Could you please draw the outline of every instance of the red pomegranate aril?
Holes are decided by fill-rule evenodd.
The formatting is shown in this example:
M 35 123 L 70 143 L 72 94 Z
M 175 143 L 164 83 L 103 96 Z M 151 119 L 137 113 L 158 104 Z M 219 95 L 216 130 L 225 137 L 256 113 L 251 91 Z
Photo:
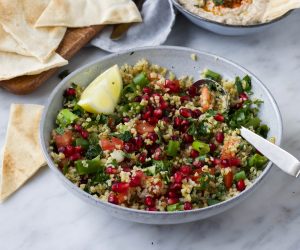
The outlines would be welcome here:
M 183 141 L 187 143 L 192 143 L 194 139 L 193 140 L 193 136 L 186 133 L 185 132 L 182 136 Z
M 217 132 L 215 138 L 218 143 L 223 143 L 224 139 L 224 133 L 222 132 Z
M 182 165 L 184 166 L 181 166 L 180 170 L 182 174 L 187 175 L 189 175 L 192 171 L 191 167 L 187 165 Z
M 69 158 L 71 161 L 75 161 L 80 159 L 81 157 L 80 153 L 76 153 L 72 154 Z
M 152 89 L 148 87 L 144 87 L 142 91 L 144 91 L 142 92 L 149 95 L 152 94 Z
M 81 132 L 82 130 L 82 126 L 78 124 L 76 124 L 75 123 L 74 128 L 77 132 Z
M 179 199 L 177 198 L 168 198 L 167 201 L 168 205 L 172 205 L 178 203 L 179 201 Z
M 182 120 L 181 123 L 181 127 L 188 126 L 189 125 L 189 121 L 187 120 Z
M 74 149 L 75 152 L 80 154 L 84 151 L 83 150 L 82 146 L 78 145 L 80 146 L 75 146 Z
M 87 131 L 83 130 L 81 132 L 81 136 L 85 139 L 87 139 L 89 135 L 89 133 Z
M 228 165 L 231 166 L 236 166 L 240 165 L 241 162 L 239 158 L 233 157 L 235 158 L 232 158 L 228 159 Z
M 137 175 L 136 175 L 132 177 L 131 178 L 131 179 L 129 183 L 129 186 L 132 187 L 136 187 L 141 186 L 141 177 Z
M 105 172 L 108 174 L 117 174 L 119 172 L 118 169 L 110 166 L 106 168 Z
M 124 149 L 127 153 L 131 153 L 135 151 L 135 147 L 134 144 L 127 142 L 124 144 Z
M 145 154 L 147 153 L 141 153 L 138 157 L 138 161 L 141 163 L 145 163 L 147 155 Z
M 243 102 L 241 102 L 236 104 L 235 104 L 233 108 L 235 109 L 239 109 L 243 107 Z
M 67 145 L 65 148 L 65 153 L 68 157 L 69 156 L 75 153 L 74 147 L 70 145 Z
M 170 120 L 168 117 L 162 117 L 162 119 L 161 120 L 167 124 L 171 121 Z
M 70 88 L 66 89 L 65 95 L 68 96 L 75 96 L 76 94 L 76 90 L 73 88 Z
M 212 161 L 212 162 L 214 166 L 219 165 L 221 164 L 221 160 L 217 158 L 214 158 Z
M 127 172 L 129 172 L 133 169 L 129 166 L 125 166 L 127 165 L 123 166 L 122 167 L 122 171 Z
M 142 119 L 146 120 L 150 118 L 152 115 L 151 111 L 147 111 L 142 115 Z
M 242 191 L 246 188 L 246 186 L 244 180 L 239 180 L 236 184 L 236 186 L 237 190 L 241 192 Z
M 142 97 L 143 100 L 149 101 L 150 97 L 148 94 L 144 94 Z
M 168 192 L 168 197 L 171 198 L 178 198 L 178 196 L 177 192 L 171 191 Z
M 192 113 L 190 109 L 185 108 L 181 108 L 179 111 L 180 115 L 186 118 L 187 118 L 191 117 Z
M 227 159 L 222 159 L 221 162 L 221 166 L 224 167 L 229 167 L 229 163 Z
M 190 97 L 186 95 L 187 96 L 181 96 L 180 99 L 181 102 L 189 101 L 190 99 Z
M 145 205 L 149 207 L 153 207 L 155 204 L 155 200 L 150 196 L 146 196 L 144 201 Z
M 180 86 L 178 81 L 174 80 L 174 81 L 167 79 L 165 83 L 165 87 L 169 89 L 169 91 L 167 92 L 174 93 L 178 93 L 180 90 Z
M 158 148 L 157 148 L 154 153 L 153 155 L 153 159 L 158 161 L 159 160 L 163 159 L 162 158 L 162 149 Z
M 180 190 L 181 188 L 181 183 L 172 183 L 170 186 L 170 190 Z
M 140 149 L 143 145 L 143 140 L 141 136 L 138 136 L 134 138 L 134 142 L 137 149 Z
M 169 105 L 168 104 L 166 101 L 162 101 L 159 106 L 159 108 L 163 110 L 167 109 Z
M 183 178 L 183 176 L 181 172 L 176 172 L 174 175 L 174 181 L 177 183 L 181 183 Z
M 164 112 L 160 109 L 155 109 L 153 113 L 153 115 L 159 119 L 162 117 L 163 113 Z
M 215 152 L 215 151 L 217 148 L 217 146 L 213 143 L 211 143 L 209 144 L 210 150 L 211 153 Z
M 65 153 L 66 149 L 65 147 L 59 147 L 58 150 L 59 153 Z
M 148 133 L 149 134 L 145 137 L 150 140 L 154 143 L 158 140 L 158 136 L 155 132 L 152 132 Z
M 195 118 L 199 118 L 200 117 L 202 113 L 199 109 L 196 109 L 192 111 L 192 117 Z
M 193 162 L 193 166 L 196 168 L 201 168 L 205 165 L 200 161 L 197 160 Z
M 199 156 L 199 152 L 193 149 L 192 149 L 190 153 L 190 157 L 193 158 L 197 158 Z
M 147 208 L 146 209 L 146 210 L 151 212 L 155 211 L 159 211 L 154 207 L 149 207 Z
M 108 198 L 108 202 L 114 204 L 118 205 L 119 203 L 117 196 L 115 194 L 111 193 L 112 194 L 109 194 Z
M 130 120 L 130 118 L 128 117 L 123 117 L 123 122 L 129 122 Z
M 195 86 L 193 85 L 189 87 L 188 92 L 189 96 L 193 97 L 192 98 L 196 96 L 198 91 L 198 88 Z
M 127 192 L 129 187 L 129 183 L 121 182 L 115 182 L 117 183 L 113 183 L 111 189 L 112 187 L 112 191 L 119 193 L 125 193 Z
M 215 120 L 220 122 L 224 122 L 225 119 L 223 115 L 219 114 L 216 114 L 214 117 Z
M 158 121 L 158 118 L 156 117 L 149 117 L 147 120 L 149 124 L 154 125 L 156 125 Z
M 181 127 L 180 130 L 183 134 L 184 133 L 188 131 L 189 127 L 189 125 L 185 125 Z
M 134 98 L 134 102 L 141 102 L 142 98 L 141 96 L 137 96 Z
M 192 210 L 192 203 L 190 202 L 185 202 L 184 205 L 184 210 Z
M 181 125 L 182 119 L 179 117 L 175 117 L 174 120 L 174 126 L 175 128 L 179 128 Z
M 244 92 L 240 94 L 239 97 L 243 102 L 247 100 L 248 100 L 248 95 Z

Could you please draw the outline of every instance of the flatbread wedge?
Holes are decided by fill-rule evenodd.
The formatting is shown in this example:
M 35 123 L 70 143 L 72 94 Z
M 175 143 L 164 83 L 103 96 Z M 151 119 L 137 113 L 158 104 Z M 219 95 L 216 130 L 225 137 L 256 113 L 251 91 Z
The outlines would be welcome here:
M 38 169 L 42 167 L 45 163 L 44 157 L 39 142 L 39 126 L 43 108 L 43 106 L 30 104 L 23 105 L 21 104 L 11 104 L 10 115 L 6 137 L 6 141 L 4 146 L 3 153 L 0 190 L 0 202 L 7 198 L 23 185 L 28 179 L 36 173 Z
M 66 31 L 65 27 L 37 28 L 33 27 L 36 21 L 47 6 L 50 0 L 0 0 L 0 23 L 5 31 L 11 35 L 19 44 L 23 48 L 31 55 L 37 58 L 42 62 L 46 61 L 52 54 L 61 42 Z
M 81 27 L 93 25 L 109 24 L 122 23 L 141 22 L 142 20 L 140 13 L 135 4 L 130 0 L 75 0 L 51 0 L 49 4 L 37 21 L 35 25 L 37 27 L 63 26 L 70 27 Z

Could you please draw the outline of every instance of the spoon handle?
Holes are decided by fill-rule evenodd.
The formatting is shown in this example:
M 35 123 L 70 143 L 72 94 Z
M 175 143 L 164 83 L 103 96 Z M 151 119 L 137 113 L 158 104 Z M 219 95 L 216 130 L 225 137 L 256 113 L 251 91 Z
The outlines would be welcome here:
M 278 146 L 270 142 L 262 137 L 258 135 L 246 128 L 242 127 L 241 130 L 241 134 L 244 139 L 245 139 L 264 155 L 271 161 L 275 164 L 282 170 L 287 173 L 293 176 L 298 177 L 298 176 L 300 172 L 300 162 L 293 156 L 289 153 Z

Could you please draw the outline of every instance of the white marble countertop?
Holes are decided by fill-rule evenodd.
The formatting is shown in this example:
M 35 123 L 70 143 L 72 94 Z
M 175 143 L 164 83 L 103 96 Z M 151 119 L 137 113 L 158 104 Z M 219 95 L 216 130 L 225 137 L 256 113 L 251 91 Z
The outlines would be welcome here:
M 12 197 L 0 206 L 0 249 L 100 249 L 183 249 L 187 250 L 196 249 L 291 249 L 300 249 L 299 231 L 300 227 L 300 181 L 283 173 L 274 166 L 265 181 L 253 195 L 241 204 L 226 212 L 205 220 L 187 224 L 167 226 L 154 226 L 132 223 L 113 218 L 102 211 L 85 203 L 69 193 L 47 167 L 43 169 Z M 277 101 L 282 114 L 284 125 L 283 147 L 300 159 L 300 117 L 299 113 L 300 89 L 300 34 L 299 30 L 300 12 L 295 10 L 290 16 L 265 32 L 247 37 L 224 37 L 213 34 L 196 27 L 179 15 L 173 30 L 166 44 L 184 46 L 207 51 L 229 58 L 239 63 L 257 75 L 269 88 Z M 15 96 L 0 89 L 0 148 L 3 145 L 7 123 L 10 103 L 37 103 L 44 104 L 50 92 L 59 81 L 56 76 L 32 94 L 27 96 Z M 94 48 L 84 48 L 66 68 L 73 70 L 86 63 L 106 53 Z

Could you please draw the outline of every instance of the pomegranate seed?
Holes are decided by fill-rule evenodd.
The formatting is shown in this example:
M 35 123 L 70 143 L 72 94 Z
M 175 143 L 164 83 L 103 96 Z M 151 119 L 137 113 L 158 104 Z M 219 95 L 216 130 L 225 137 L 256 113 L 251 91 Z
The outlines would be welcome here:
M 178 141 L 178 136 L 177 135 L 173 135 L 172 134 L 171 139 L 176 141 L 177 139 Z
M 170 120 L 168 117 L 163 117 L 162 120 L 164 122 L 167 124 L 171 121 Z
M 231 166 L 237 166 L 241 164 L 239 163 L 241 163 L 239 158 L 233 157 L 235 158 L 232 158 L 228 159 L 228 165 Z
M 129 166 L 122 166 L 122 171 L 127 172 L 129 172 L 133 169 Z
M 199 118 L 200 117 L 202 113 L 199 109 L 196 109 L 192 111 L 192 117 L 195 118 Z
M 142 98 L 141 96 L 137 96 L 134 98 L 134 102 L 141 102 Z
M 239 109 L 243 107 L 243 102 L 239 102 L 241 103 L 237 103 L 233 108 L 235 109 Z
M 163 101 L 162 95 L 158 93 L 154 93 L 153 95 L 152 93 L 152 96 L 154 100 L 159 99 L 159 102 Z
M 65 153 L 68 157 L 69 156 L 75 153 L 74 147 L 70 145 L 67 145 L 65 149 Z
M 188 93 L 192 98 L 196 96 L 198 91 L 197 87 L 193 85 L 189 87 L 188 92 Z
M 78 124 L 76 124 L 75 123 L 74 128 L 77 132 L 81 132 L 82 130 L 82 126 Z
M 221 164 L 221 160 L 217 158 L 214 158 L 212 162 L 214 166 L 219 165 Z
M 163 110 L 168 108 L 168 103 L 166 101 L 162 101 L 159 106 L 159 108 Z
M 64 147 L 59 147 L 58 150 L 59 153 L 65 153 L 66 148 Z
M 189 125 L 189 121 L 187 120 L 183 120 L 182 119 L 181 124 L 182 127 L 187 126 Z
M 161 109 L 155 109 L 153 113 L 154 116 L 158 118 L 158 119 L 162 117 L 163 113 Z
M 87 131 L 83 130 L 81 132 L 81 136 L 85 139 L 87 139 L 89 135 L 89 133 Z
M 175 204 L 179 202 L 179 199 L 177 198 L 168 198 L 167 201 L 168 205 L 170 205 Z
M 190 166 L 186 165 L 182 165 L 184 166 L 181 166 L 180 170 L 182 174 L 187 175 L 189 175 L 190 174 L 192 170 Z
M 144 94 L 142 97 L 143 100 L 149 101 L 150 97 L 148 94 Z
M 119 172 L 118 169 L 110 166 L 106 168 L 105 172 L 108 174 L 117 174 Z
M 223 115 L 219 114 L 216 114 L 214 117 L 215 120 L 220 122 L 224 122 L 224 120 L 225 120 Z
M 236 184 L 237 190 L 241 192 L 242 191 L 246 188 L 246 186 L 244 180 L 239 180 Z
M 75 154 L 71 155 L 69 159 L 72 161 L 75 161 L 80 159 L 81 157 L 82 156 L 78 153 L 73 153 Z
M 215 152 L 216 148 L 217 148 L 215 144 L 213 143 L 211 143 L 209 144 L 210 150 L 211 153 Z
M 158 121 L 158 118 L 156 117 L 149 117 L 147 120 L 149 124 L 154 125 L 156 125 Z
M 190 153 L 190 157 L 193 158 L 197 158 L 199 156 L 199 152 L 193 149 L 192 149 Z
M 65 95 L 68 96 L 75 96 L 76 94 L 76 90 L 73 88 L 68 88 L 67 90 L 66 88 Z
M 170 186 L 170 190 L 180 190 L 181 188 L 181 183 L 172 183 Z
M 201 168 L 205 165 L 200 161 L 197 161 L 197 160 L 193 162 L 193 166 L 196 168 Z
M 108 197 L 108 202 L 111 203 L 118 205 L 119 203 L 117 196 L 115 194 L 111 193 Z
M 180 115 L 186 118 L 187 118 L 191 117 L 192 113 L 190 109 L 185 108 L 181 108 L 179 111 Z
M 127 141 L 124 145 L 124 149 L 127 153 L 131 153 L 135 151 L 135 147 L 132 143 L 128 142 Z
M 154 207 L 155 203 L 155 200 L 150 196 L 146 196 L 144 202 L 146 206 L 150 207 Z
M 147 155 L 145 154 L 147 153 L 141 153 L 138 157 L 138 161 L 141 163 L 145 163 Z
M 188 132 L 186 131 L 189 129 L 189 125 L 185 125 L 181 127 L 180 130 L 182 133 Z
M 182 120 L 180 117 L 175 117 L 174 120 L 174 126 L 175 128 L 179 128 L 181 124 Z
M 190 202 L 185 202 L 184 205 L 184 210 L 191 210 L 192 208 L 192 203 Z
M 137 175 L 136 175 L 132 177 L 131 178 L 131 179 L 129 183 L 129 186 L 132 187 L 136 187 L 141 186 L 141 177 Z
M 154 207 L 149 207 L 145 210 L 150 211 L 156 211 L 158 210 Z
M 227 159 L 222 159 L 221 162 L 222 167 L 228 167 L 229 165 L 229 163 Z
M 155 160 L 161 160 L 162 158 L 162 152 L 161 148 L 157 148 L 154 153 L 153 158 Z
M 152 132 L 148 133 L 149 134 L 145 137 L 150 140 L 154 143 L 158 140 L 158 136 L 155 132 Z
M 138 136 L 134 138 L 134 142 L 137 149 L 137 150 L 140 149 L 143 145 L 143 140 L 141 136 Z
M 151 111 L 147 111 L 142 115 L 142 119 L 146 120 L 150 118 L 152 114 Z
M 181 96 L 180 99 L 181 102 L 189 101 L 190 99 L 190 97 L 186 95 L 187 96 Z
M 248 95 L 244 92 L 240 94 L 239 97 L 243 102 L 247 100 L 248 100 Z
M 83 150 L 82 146 L 78 145 L 80 146 L 75 146 L 74 149 L 75 152 L 80 154 L 84 151 Z
M 111 185 L 113 186 L 111 187 L 112 191 L 120 193 L 125 193 L 127 192 L 129 187 L 129 183 L 121 182 L 117 182 Z
M 183 178 L 183 176 L 181 172 L 176 172 L 174 175 L 174 179 L 176 183 L 181 183 Z
M 187 143 L 192 143 L 193 141 L 193 136 L 186 133 L 185 132 L 182 136 L 183 141 Z
M 222 132 L 217 132 L 215 138 L 217 142 L 222 143 L 223 143 L 224 139 L 224 133 Z
M 165 86 L 165 87 L 169 89 L 169 91 L 167 92 L 174 93 L 178 93 L 180 90 L 179 82 L 177 81 L 173 81 L 168 79 L 167 81 L 166 79 Z
M 144 87 L 142 91 L 143 91 L 143 93 L 150 95 L 152 93 L 152 89 L 148 87 Z
M 130 120 L 130 118 L 128 117 L 123 117 L 123 122 L 129 122 Z
M 168 193 L 168 197 L 171 198 L 178 198 L 178 194 L 177 193 L 173 191 L 169 191 Z

